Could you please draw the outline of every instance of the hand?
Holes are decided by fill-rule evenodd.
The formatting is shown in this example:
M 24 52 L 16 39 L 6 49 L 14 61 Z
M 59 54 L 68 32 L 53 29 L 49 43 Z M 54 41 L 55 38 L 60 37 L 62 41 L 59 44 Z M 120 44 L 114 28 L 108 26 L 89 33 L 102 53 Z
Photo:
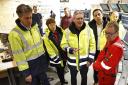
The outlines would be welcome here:
M 91 64 L 90 63 L 90 62 L 87 61 L 87 64 L 86 64 L 88 68 Z
M 26 82 L 31 83 L 32 81 L 32 76 L 30 75 L 26 77 L 25 80 Z
M 103 70 L 102 69 L 100 65 L 100 62 L 96 61 L 93 63 L 93 68 L 97 71 Z
M 75 53 L 81 49 L 75 48 L 73 48 L 73 53 Z

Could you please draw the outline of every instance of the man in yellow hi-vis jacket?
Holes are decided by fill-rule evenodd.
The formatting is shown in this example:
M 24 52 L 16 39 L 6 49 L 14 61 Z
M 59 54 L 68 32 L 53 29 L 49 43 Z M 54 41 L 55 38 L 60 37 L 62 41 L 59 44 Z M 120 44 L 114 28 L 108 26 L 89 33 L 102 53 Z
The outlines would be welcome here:
M 92 29 L 84 22 L 84 13 L 82 11 L 78 10 L 77 9 L 74 13 L 73 17 L 73 21 L 69 27 L 70 28 L 66 29 L 62 39 L 61 46 L 62 48 L 68 52 L 68 61 L 67 61 L 69 69 L 70 69 L 71 77 L 71 85 L 77 85 L 77 78 L 76 78 L 78 71 L 80 71 L 81 77 L 81 85 L 87 85 L 87 74 L 89 65 L 93 62 L 95 51 L 95 40 Z
M 16 62 L 19 70 L 25 77 L 25 81 L 29 83 L 31 84 L 29 85 L 49 85 L 49 84 L 46 73 L 47 68 L 48 64 L 48 61 L 45 55 L 45 52 L 43 46 L 43 41 L 39 32 L 38 28 L 36 24 L 32 24 L 32 10 L 30 6 L 23 4 L 22 4 L 18 6 L 16 12 L 19 18 L 16 20 L 16 24 L 17 26 L 10 32 L 9 37 L 9 42 L 11 46 L 12 51 L 14 59 Z

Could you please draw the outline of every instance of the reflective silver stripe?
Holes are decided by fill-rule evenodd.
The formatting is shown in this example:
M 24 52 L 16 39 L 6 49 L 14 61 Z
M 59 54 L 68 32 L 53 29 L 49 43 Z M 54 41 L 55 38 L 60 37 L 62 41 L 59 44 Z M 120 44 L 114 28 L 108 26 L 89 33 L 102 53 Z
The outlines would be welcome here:
M 68 61 L 68 64 L 73 66 L 77 66 L 77 64 L 76 63 L 72 63 Z M 81 66 L 87 64 L 87 61 L 85 61 L 79 64 Z
M 43 54 L 45 54 L 41 52 L 39 55 L 40 55 L 40 56 L 36 55 L 32 56 L 32 58 L 30 58 L 25 61 L 23 61 L 17 62 L 17 65 L 26 64 L 28 60 L 29 61 L 35 59 L 41 56 Z
M 105 64 L 102 60 L 101 65 L 102 67 L 107 70 L 111 69 L 112 68 L 106 65 Z
M 20 62 L 16 62 L 16 63 L 18 66 L 23 64 L 27 64 L 27 62 L 26 61 L 22 61 Z
M 23 51 L 22 49 L 20 50 L 14 51 L 12 50 L 13 55 L 19 54 L 24 52 Z
M 79 65 L 81 66 L 87 64 L 87 61 L 83 61 L 85 62 L 81 62 Z
M 30 47 L 29 45 L 29 48 L 24 49 L 24 51 L 27 51 L 37 47 L 42 43 L 44 42 L 41 40 L 39 40 L 41 41 L 36 44 Z
M 94 59 L 94 56 L 93 55 L 89 55 L 89 59 L 90 58 Z
M 52 61 L 57 61 L 59 59 L 59 55 L 58 57 L 57 55 L 55 59 L 53 58 L 51 58 L 55 60 Z
M 50 63 L 55 64 L 61 64 L 61 61 L 58 62 L 58 63 L 51 61 L 50 62 Z
M 67 51 L 68 53 L 71 47 L 67 47 Z
M 27 41 L 23 36 L 23 35 L 19 30 L 15 29 L 12 30 L 16 32 L 17 32 L 21 38 L 26 48 L 22 49 L 25 51 L 27 51 L 39 46 L 42 42 L 43 44 L 42 38 L 40 38 L 40 42 L 39 42 L 34 45 L 30 47 L 30 46 L 27 42 Z M 21 50 L 21 52 L 22 52 L 22 51 Z M 15 52 L 14 51 L 14 53 L 15 53 Z
M 77 65 L 76 63 L 72 63 L 68 61 L 67 63 L 70 65 L 74 66 L 78 66 Z
M 28 44 L 26 39 L 24 38 L 22 33 L 18 30 L 17 29 L 13 29 L 13 31 L 17 32 L 22 40 L 26 48 L 29 48 L 29 44 Z M 25 50 L 24 48 L 23 50 Z
M 117 42 L 113 44 L 117 46 L 121 48 L 125 47 L 121 44 Z
M 77 59 L 76 58 L 75 56 L 70 56 L 69 58 L 73 60 Z M 80 56 L 79 59 L 87 58 L 87 55 L 83 56 Z
M 25 46 L 25 47 L 22 51 L 22 49 L 15 51 L 13 51 L 13 54 L 17 54 L 24 53 L 26 51 L 28 51 L 32 49 L 36 48 L 41 45 L 42 42 L 43 44 L 42 38 L 40 36 L 40 41 L 32 46 L 30 46 L 27 42 L 27 41 L 23 35 L 19 30 L 15 29 L 13 31 L 17 32 L 19 35 Z M 32 56 L 28 56 L 31 58 L 28 58 L 28 59 L 24 61 L 18 62 L 18 64 L 22 64 L 28 61 L 35 59 L 39 57 L 43 54 L 45 53 L 43 52 L 41 52 L 37 54 Z
M 42 43 L 44 42 L 42 40 L 39 42 L 35 45 L 34 45 L 31 47 L 24 49 L 24 51 L 21 49 L 22 50 L 12 51 L 14 55 L 19 54 L 32 49 L 37 47 Z
M 40 52 L 39 54 L 31 56 L 31 57 L 26 60 L 28 61 L 33 60 L 39 57 L 44 54 L 44 52 Z

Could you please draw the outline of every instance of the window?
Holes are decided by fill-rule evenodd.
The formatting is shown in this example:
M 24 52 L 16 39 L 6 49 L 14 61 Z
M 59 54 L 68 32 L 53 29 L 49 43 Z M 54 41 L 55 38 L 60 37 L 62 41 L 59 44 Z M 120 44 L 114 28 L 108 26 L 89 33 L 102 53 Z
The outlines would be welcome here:
M 60 2 L 69 2 L 69 0 L 60 0 Z
M 118 4 L 110 4 L 111 7 L 113 11 L 117 11 L 120 12 L 120 8 L 119 8 Z
M 128 13 L 128 4 L 120 4 L 120 6 L 125 13 Z
M 100 4 L 101 7 L 103 11 L 110 11 L 108 4 Z

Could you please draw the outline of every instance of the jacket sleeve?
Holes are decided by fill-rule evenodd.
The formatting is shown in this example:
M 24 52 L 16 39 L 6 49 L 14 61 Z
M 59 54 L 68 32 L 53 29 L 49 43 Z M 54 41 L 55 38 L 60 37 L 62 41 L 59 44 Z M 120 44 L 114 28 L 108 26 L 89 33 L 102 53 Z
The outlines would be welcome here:
M 111 71 L 111 69 L 116 68 L 118 66 L 119 62 L 120 61 L 123 54 L 123 49 L 121 47 L 113 46 L 113 47 L 109 49 L 110 53 L 110 55 L 109 56 L 105 56 L 107 57 L 105 58 L 101 61 L 98 61 L 98 60 L 94 63 L 93 67 L 95 68 L 93 69 L 100 70 Z M 99 58 L 99 57 L 98 56 L 98 58 Z
M 60 60 L 59 55 L 57 55 L 55 51 L 51 45 L 49 40 L 47 36 L 45 34 L 44 37 L 43 37 L 46 48 L 50 58 L 50 60 L 56 63 L 58 63 Z
M 63 31 L 63 35 L 61 43 L 61 45 L 60 45 L 63 50 L 71 54 L 73 54 L 73 48 L 69 46 L 68 42 L 70 34 L 70 31 L 67 27 L 67 29 Z
M 104 59 L 101 63 L 101 67 L 102 65 L 103 69 L 107 70 L 111 70 L 113 68 L 117 67 L 119 63 L 119 62 L 121 59 L 123 55 L 123 49 L 121 47 L 113 46 L 114 47 L 110 48 L 110 56 L 106 57 L 108 58 L 104 58 Z
M 26 76 L 28 76 L 30 74 L 29 70 L 29 66 L 27 60 L 26 62 L 26 58 L 22 48 L 23 48 L 23 45 L 19 36 L 16 32 L 12 31 L 11 33 L 10 31 L 9 37 L 8 37 L 11 48 L 13 55 L 14 59 L 16 62 L 19 69 L 19 71 L 20 71 Z
M 93 61 L 96 50 L 96 45 L 94 36 L 93 32 L 91 28 L 88 29 L 90 29 L 90 33 L 89 46 L 89 57 L 88 58 L 91 63 L 93 62 L 91 61 Z
M 97 59 L 93 64 L 93 68 L 97 71 L 102 70 L 101 63 L 101 62 L 104 58 L 105 52 L 102 50 L 99 54 Z

